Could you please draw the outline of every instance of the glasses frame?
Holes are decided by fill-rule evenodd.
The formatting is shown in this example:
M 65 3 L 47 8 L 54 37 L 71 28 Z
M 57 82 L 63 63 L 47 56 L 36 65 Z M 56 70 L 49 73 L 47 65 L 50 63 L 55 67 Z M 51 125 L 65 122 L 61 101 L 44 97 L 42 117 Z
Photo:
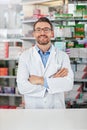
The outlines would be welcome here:
M 43 31 L 46 33 L 50 33 L 48 32 L 52 31 L 52 29 L 48 27 L 44 27 L 46 28 L 37 28 L 33 30 L 37 33 L 41 33 Z

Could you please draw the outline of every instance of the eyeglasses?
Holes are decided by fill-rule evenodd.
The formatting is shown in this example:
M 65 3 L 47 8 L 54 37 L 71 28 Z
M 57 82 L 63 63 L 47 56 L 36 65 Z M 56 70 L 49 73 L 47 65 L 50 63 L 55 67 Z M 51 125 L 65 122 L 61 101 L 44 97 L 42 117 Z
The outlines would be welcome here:
M 44 28 L 36 28 L 34 31 L 38 33 L 41 33 L 41 31 L 45 31 L 43 32 L 48 33 L 53 29 L 46 27 Z

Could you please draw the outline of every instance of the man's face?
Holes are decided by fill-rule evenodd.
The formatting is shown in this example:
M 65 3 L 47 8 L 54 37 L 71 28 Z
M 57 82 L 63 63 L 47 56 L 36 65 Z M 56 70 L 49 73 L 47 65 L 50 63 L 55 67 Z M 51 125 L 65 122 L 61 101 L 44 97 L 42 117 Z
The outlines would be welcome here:
M 51 27 L 49 23 L 45 22 L 38 22 L 35 26 L 35 30 L 33 34 L 38 44 L 43 45 L 47 45 L 50 41 L 50 40 L 53 36 L 53 30 L 52 32 Z

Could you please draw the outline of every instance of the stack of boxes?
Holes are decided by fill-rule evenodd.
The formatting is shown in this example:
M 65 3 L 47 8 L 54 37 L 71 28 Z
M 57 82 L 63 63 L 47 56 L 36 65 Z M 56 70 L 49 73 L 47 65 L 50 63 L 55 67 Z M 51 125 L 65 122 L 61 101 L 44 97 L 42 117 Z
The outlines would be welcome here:
M 14 58 L 14 59 L 18 57 L 22 50 L 22 47 L 18 46 L 9 46 L 10 43 L 6 42 L 0 42 L 0 59 L 9 58 Z
M 76 24 L 75 27 L 75 38 L 84 38 L 85 36 L 84 24 Z
M 76 83 L 75 85 L 74 83 L 73 90 L 70 91 L 65 93 L 65 96 L 66 100 L 73 101 L 77 101 L 75 100 L 80 99 L 80 95 L 82 94 L 83 84 L 81 83 Z
M 0 59 L 4 58 L 8 58 L 8 50 L 9 46 L 8 42 L 3 42 L 5 43 L 1 42 L 0 43 Z
M 74 12 L 74 18 L 79 19 L 87 19 L 87 6 L 85 5 L 78 5 L 80 4 L 76 5 L 76 10 Z
M 7 58 L 8 58 L 8 50 L 9 46 L 7 42 L 3 43 L 0 43 L 0 59 Z M 8 69 L 9 68 L 5 67 L 0 66 L 0 76 L 4 76 L 8 75 Z
M 77 82 L 74 83 L 73 90 L 70 91 L 66 93 L 65 98 L 66 96 L 66 100 L 73 101 L 78 101 L 76 100 L 80 99 L 84 102 L 85 97 L 87 97 L 87 93 L 84 94 L 83 91 L 85 86 L 84 85 L 86 84 L 79 82 L 78 82 L 78 80 L 85 79 L 87 79 L 87 65 L 83 64 L 76 64 L 75 68 L 76 66 L 75 70 L 76 70 L 74 75 L 76 80 L 77 80 Z
M 77 64 L 77 71 L 75 71 L 75 79 L 87 79 L 87 65 L 85 64 Z

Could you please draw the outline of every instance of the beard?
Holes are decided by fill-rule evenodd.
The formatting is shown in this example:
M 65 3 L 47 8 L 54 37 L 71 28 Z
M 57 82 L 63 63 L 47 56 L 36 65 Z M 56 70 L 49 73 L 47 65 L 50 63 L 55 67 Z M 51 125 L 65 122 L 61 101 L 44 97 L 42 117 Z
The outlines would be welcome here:
M 38 44 L 41 45 L 47 45 L 50 41 L 50 39 L 45 35 L 41 35 L 36 38 L 38 39 L 36 39 Z

